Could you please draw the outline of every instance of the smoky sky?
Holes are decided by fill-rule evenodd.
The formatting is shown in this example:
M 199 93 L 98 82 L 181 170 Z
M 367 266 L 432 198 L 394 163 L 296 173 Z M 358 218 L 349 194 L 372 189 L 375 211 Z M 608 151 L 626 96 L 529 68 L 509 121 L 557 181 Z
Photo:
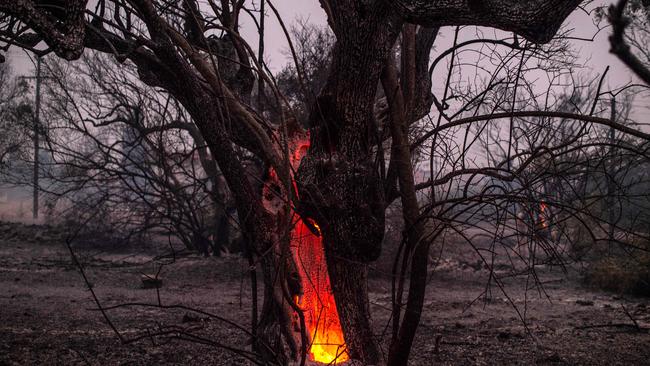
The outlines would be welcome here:
M 593 1 L 584 8 L 576 11 L 565 21 L 563 27 L 571 31 L 571 35 L 574 39 L 569 42 L 577 57 L 578 72 L 587 77 L 596 77 L 604 71 L 606 67 L 610 67 L 605 83 L 605 88 L 613 89 L 638 80 L 620 61 L 609 52 L 608 38 L 610 29 L 604 20 L 598 27 L 595 23 L 593 13 L 588 13 L 598 6 L 609 5 L 609 1 Z M 277 0 L 272 2 L 288 29 L 298 26 L 298 21 L 307 22 L 323 27 L 327 26 L 325 13 L 317 0 Z M 290 62 L 287 39 L 274 13 L 267 4 L 265 22 L 265 60 L 271 71 L 277 72 Z M 17 75 L 33 74 L 33 61 L 26 52 L 13 47 L 8 54 L 8 61 Z M 633 119 L 644 119 L 650 115 L 650 93 L 644 92 L 635 97 Z M 241 35 L 249 42 L 253 50 L 257 51 L 258 35 L 253 21 L 246 15 L 241 20 Z M 448 27 L 442 29 L 432 56 L 450 46 L 453 38 L 453 28 Z M 259 0 L 255 0 L 247 4 L 257 9 L 259 5 Z M 434 75 L 434 93 L 436 90 L 436 81 Z M 492 30 L 484 29 L 488 36 Z

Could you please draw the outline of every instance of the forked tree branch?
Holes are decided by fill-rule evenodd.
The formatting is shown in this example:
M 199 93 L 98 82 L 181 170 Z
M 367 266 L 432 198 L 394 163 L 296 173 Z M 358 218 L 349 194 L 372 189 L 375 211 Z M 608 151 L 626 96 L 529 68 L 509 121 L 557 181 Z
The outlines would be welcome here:
M 32 28 L 52 49 L 57 55 L 67 60 L 71 60 L 76 59 L 81 56 L 84 47 L 85 27 L 84 11 L 88 0 L 74 0 L 66 1 L 65 16 L 61 19 L 52 16 L 46 10 L 38 9 L 35 2 L 28 0 L 0 0 L 0 12 L 10 14 L 18 18 Z
M 631 21 L 624 15 L 624 11 L 629 0 L 620 0 L 618 4 L 609 6 L 608 20 L 612 24 L 613 32 L 609 39 L 611 47 L 610 51 L 614 54 L 626 65 L 641 79 L 650 86 L 650 69 L 631 51 L 630 47 L 625 40 L 625 30 Z
M 393 8 L 403 16 L 406 21 L 421 25 L 432 26 L 452 26 L 473 25 L 491 27 L 514 32 L 535 43 L 545 43 L 551 40 L 567 16 L 580 4 L 581 0 L 442 0 L 397 0 L 391 2 Z

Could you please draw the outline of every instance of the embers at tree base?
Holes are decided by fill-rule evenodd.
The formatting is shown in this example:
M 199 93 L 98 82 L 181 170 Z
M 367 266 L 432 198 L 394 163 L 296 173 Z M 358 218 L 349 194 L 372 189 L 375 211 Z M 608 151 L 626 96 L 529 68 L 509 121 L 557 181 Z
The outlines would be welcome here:
M 325 364 L 340 364 L 348 361 L 349 357 L 339 316 L 332 290 L 326 262 L 322 236 L 318 224 L 312 221 L 304 222 L 309 218 L 304 219 L 291 210 L 290 214 L 292 218 L 292 224 L 290 250 L 300 280 L 302 293 L 298 298 L 296 302 L 304 314 L 306 331 L 310 342 L 308 350 L 310 360 Z M 297 169 L 302 159 L 306 154 L 309 147 L 309 136 L 301 138 L 293 138 L 289 143 L 290 151 L 289 158 L 293 170 Z M 273 208 L 273 196 L 267 188 L 266 193 L 269 209 L 279 210 L 278 205 L 282 205 L 282 201 L 277 203 Z M 279 187 L 279 181 L 275 172 L 271 169 L 267 186 L 271 183 Z M 292 178 L 294 187 L 296 187 L 295 179 Z
M 303 285 L 303 294 L 299 300 L 298 304 L 304 313 L 306 326 L 311 342 L 309 350 L 310 358 L 315 361 L 327 364 L 336 364 L 344 362 L 349 359 L 334 297 L 332 292 L 323 248 L 322 237 L 315 235 L 307 226 L 301 218 L 297 218 L 292 234 L 291 251 Z M 313 225 L 318 231 L 318 225 Z

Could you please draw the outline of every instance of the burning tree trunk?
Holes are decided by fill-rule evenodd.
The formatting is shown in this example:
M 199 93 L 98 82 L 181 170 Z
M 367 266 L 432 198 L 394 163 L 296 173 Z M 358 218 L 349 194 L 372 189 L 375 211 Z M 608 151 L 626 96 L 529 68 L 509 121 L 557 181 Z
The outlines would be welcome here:
M 311 360 L 327 364 L 340 363 L 349 359 L 344 335 L 331 283 L 320 226 L 309 217 L 300 217 L 292 208 L 284 212 L 285 204 L 281 198 L 291 197 L 294 192 L 288 192 L 282 186 L 275 170 L 271 169 L 264 190 L 264 198 L 267 211 L 276 212 L 279 217 L 284 215 L 283 223 L 277 228 L 291 227 L 289 238 L 290 258 L 282 250 L 276 257 L 287 261 L 285 276 L 297 279 L 297 284 L 288 283 L 288 292 L 291 297 L 288 301 L 294 301 L 291 305 L 305 319 L 299 323 L 303 334 L 302 341 L 307 343 L 305 347 Z M 288 145 L 289 153 L 289 163 L 294 170 L 298 166 L 309 149 L 309 137 L 296 126 L 292 126 Z M 295 312 L 288 308 L 276 314 L 284 319 Z M 280 243 L 279 248 L 287 248 Z M 293 187 L 295 189 L 295 182 L 292 177 Z
M 322 238 L 318 228 L 315 224 L 311 225 L 314 229 L 310 229 L 303 219 L 298 218 L 292 233 L 291 251 L 302 283 L 302 290 L 303 294 L 299 295 L 297 303 L 305 315 L 306 329 L 310 344 L 309 349 L 310 358 L 315 361 L 327 364 L 340 363 L 349 359 L 347 352 L 344 335 L 332 289 L 323 246 Z M 316 233 L 312 232 L 315 228 Z
M 534 41 L 543 42 L 549 41 L 563 20 L 579 1 L 544 1 L 476 3 L 452 2 L 445 5 L 420 1 L 401 1 L 393 3 L 366 1 L 323 1 L 330 25 L 337 37 L 328 81 L 311 116 L 312 147 L 298 170 L 298 183 L 301 194 L 301 212 L 315 219 L 323 229 L 325 248 L 332 283 L 350 355 L 366 364 L 380 364 L 382 360 L 370 326 L 365 264 L 378 258 L 383 234 L 385 201 L 382 183 L 371 148 L 371 133 L 376 125 L 373 114 L 376 87 L 396 39 L 406 21 L 434 27 L 445 25 L 475 24 L 492 26 L 515 31 Z M 390 364 L 405 364 L 419 320 L 424 294 L 428 246 L 420 242 L 423 232 L 422 223 L 417 221 L 418 208 L 413 189 L 412 167 L 407 165 L 401 168 L 397 167 L 403 202 L 407 202 L 405 216 L 411 224 L 409 251 L 403 255 L 419 257 L 411 264 L 412 275 L 405 319 L 401 330 L 394 335 Z M 414 106 L 402 104 L 401 109 L 391 110 L 394 125 L 393 144 L 403 149 L 393 150 L 402 165 L 409 156 L 407 126 L 413 121 L 404 119 L 412 116 L 406 108 Z M 415 85 L 406 82 L 408 98 L 414 98 Z M 537 11 L 542 8 L 548 12 L 543 16 Z M 409 70 L 402 70 L 403 74 L 412 75 Z

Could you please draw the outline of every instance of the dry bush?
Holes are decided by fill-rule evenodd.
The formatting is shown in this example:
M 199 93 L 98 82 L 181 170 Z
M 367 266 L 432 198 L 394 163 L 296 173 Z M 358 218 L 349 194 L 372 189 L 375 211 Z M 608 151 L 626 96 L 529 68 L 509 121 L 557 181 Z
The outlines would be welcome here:
M 646 242 L 639 245 L 640 249 L 636 249 L 603 255 L 603 256 L 594 260 L 587 267 L 585 271 L 585 281 L 589 284 L 609 291 L 640 296 L 650 296 L 650 243 Z

